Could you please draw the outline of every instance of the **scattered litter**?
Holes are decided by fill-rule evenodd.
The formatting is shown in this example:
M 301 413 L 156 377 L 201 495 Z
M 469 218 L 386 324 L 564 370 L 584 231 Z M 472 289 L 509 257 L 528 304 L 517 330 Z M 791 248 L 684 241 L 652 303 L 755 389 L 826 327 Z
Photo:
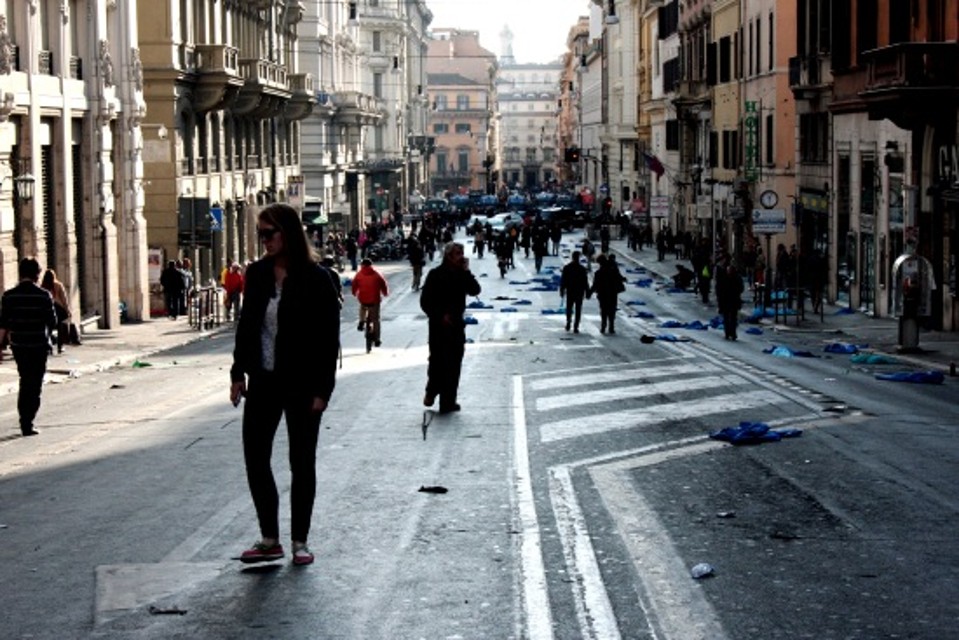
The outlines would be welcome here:
M 475 317 L 467 315 L 469 316 L 465 316 L 463 320 L 465 325 L 474 325 L 478 324 L 478 320 Z
M 797 350 L 790 349 L 789 347 L 774 345 L 762 351 L 765 353 L 780 357 L 819 357 L 809 351 Z
M 515 300 L 514 304 L 519 305 L 531 305 L 532 301 L 525 299 Z
M 846 343 L 840 343 L 831 343 L 825 346 L 824 351 L 828 353 L 847 354 L 854 354 L 858 353 L 860 349 L 857 345 Z
M 864 353 L 860 352 L 851 356 L 850 362 L 858 364 L 897 364 L 900 362 L 895 358 L 884 354 L 872 353 Z
M 493 305 L 487 304 L 480 300 L 476 300 L 468 303 L 467 307 L 473 309 L 490 309 L 494 308 Z
M 767 423 L 742 421 L 735 427 L 727 427 L 709 434 L 709 438 L 728 442 L 734 445 L 759 444 L 766 442 L 776 442 L 783 438 L 798 437 L 803 433 L 801 429 L 788 429 L 772 430 Z
M 517 298 L 509 296 L 499 295 L 494 298 L 494 300 L 501 301 L 505 301 L 514 300 Z
M 791 532 L 787 532 L 780 530 L 776 530 L 771 532 L 769 536 L 771 539 L 788 540 L 795 540 L 801 538 L 798 534 Z
M 745 333 L 752 335 L 761 335 L 764 333 L 762 329 L 757 327 L 750 327 L 745 330 Z
M 632 283 L 634 286 L 642 288 L 648 288 L 652 286 L 653 282 L 653 278 L 640 278 Z
M 720 518 L 726 519 L 730 518 L 734 518 L 736 514 L 732 511 L 721 511 L 716 514 L 717 517 Z
M 540 314 L 547 315 L 565 315 L 565 308 L 560 307 L 553 309 L 542 309 Z
M 895 372 L 891 373 L 875 374 L 875 378 L 879 380 L 926 384 L 943 384 L 945 375 L 939 371 L 918 371 L 916 372 Z
M 423 493 L 444 494 L 448 492 L 448 488 L 441 486 L 421 486 L 418 491 Z
M 524 281 L 510 280 L 508 283 L 511 285 L 528 285 L 530 281 Z
M 644 344 L 650 344 L 654 342 L 655 341 L 655 337 L 648 335 L 645 334 L 640 337 L 640 342 Z
M 639 300 L 630 300 L 625 303 L 626 305 L 631 306 L 644 306 L 647 304 L 645 301 Z
M 668 342 L 689 342 L 693 341 L 689 338 L 684 336 L 676 336 L 672 334 L 661 334 L 656 336 L 656 339 Z
M 833 314 L 836 315 L 851 315 L 855 313 L 855 311 L 851 308 L 848 307 L 844 307 L 839 309 Z
M 699 563 L 692 567 L 690 571 L 692 578 L 697 579 L 715 576 L 715 570 L 713 566 L 705 562 L 703 563 Z
M 187 614 L 187 610 L 175 606 L 167 608 L 163 608 L 152 605 L 149 608 L 149 613 L 153 615 L 183 615 Z
M 0 524 L 0 529 L 5 529 L 9 528 L 9 525 L 4 524 Z
M 125 388 L 125 385 L 119 384 L 113 384 L 108 388 L 111 389 L 121 389 Z
M 518 310 L 517 308 L 513 307 L 504 307 L 499 310 L 504 313 L 517 312 Z
M 637 312 L 634 316 L 635 317 L 646 319 L 651 319 L 655 318 L 655 314 L 650 312 L 641 310 Z
M 136 359 L 132 364 L 133 369 L 134 368 L 139 368 L 150 367 L 153 365 L 152 364 L 145 362 L 143 362 L 138 359 Z

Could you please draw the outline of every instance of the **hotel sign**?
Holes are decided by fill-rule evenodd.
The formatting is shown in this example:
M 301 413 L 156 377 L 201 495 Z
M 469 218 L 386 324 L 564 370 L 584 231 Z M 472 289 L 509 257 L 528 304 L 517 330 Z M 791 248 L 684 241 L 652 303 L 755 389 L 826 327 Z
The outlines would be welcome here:
M 744 173 L 746 179 L 752 182 L 756 181 L 758 177 L 759 155 L 759 115 L 756 101 L 745 101 L 745 110 L 746 113 L 744 121 L 745 144 Z

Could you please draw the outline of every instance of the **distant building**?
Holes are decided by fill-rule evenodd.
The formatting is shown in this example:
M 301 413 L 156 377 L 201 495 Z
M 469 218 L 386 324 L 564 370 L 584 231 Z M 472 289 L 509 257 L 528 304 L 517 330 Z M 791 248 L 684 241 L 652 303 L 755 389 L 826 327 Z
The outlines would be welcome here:
M 479 45 L 478 32 L 453 29 L 433 30 L 433 39 L 429 41 L 426 67 L 428 74 L 428 90 L 430 105 L 428 121 L 429 135 L 433 137 L 433 152 L 430 162 L 430 193 L 466 193 L 472 190 L 491 193 L 494 180 L 497 136 L 495 112 L 496 103 L 494 82 L 497 67 L 495 55 Z

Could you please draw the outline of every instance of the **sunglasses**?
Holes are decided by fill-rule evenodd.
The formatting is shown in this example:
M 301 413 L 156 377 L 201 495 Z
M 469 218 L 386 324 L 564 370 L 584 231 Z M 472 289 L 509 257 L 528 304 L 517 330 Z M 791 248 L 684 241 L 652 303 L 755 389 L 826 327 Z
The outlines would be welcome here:
M 263 241 L 270 240 L 279 230 L 278 228 L 270 227 L 260 228 L 257 231 L 257 235 L 259 239 Z

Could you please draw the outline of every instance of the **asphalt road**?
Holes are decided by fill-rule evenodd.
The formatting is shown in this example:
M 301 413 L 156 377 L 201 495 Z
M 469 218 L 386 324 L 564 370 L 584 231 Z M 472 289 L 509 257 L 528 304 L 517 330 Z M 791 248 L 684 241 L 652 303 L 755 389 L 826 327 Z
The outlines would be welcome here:
M 368 355 L 355 328 L 355 305 L 348 300 L 342 327 L 344 350 L 336 393 L 323 422 L 318 458 L 319 485 L 311 542 L 318 562 L 302 569 L 283 561 L 250 569 L 235 559 L 258 536 L 241 463 L 239 411 L 228 403 L 229 334 L 152 357 L 148 368 L 121 367 L 66 381 L 44 399 L 42 437 L 0 442 L 0 594 L 5 605 L 0 638 L 493 638 L 568 639 L 947 638 L 959 617 L 956 498 L 956 384 L 914 385 L 875 380 L 889 365 L 853 365 L 848 356 L 821 354 L 831 335 L 807 333 L 789 338 L 820 357 L 784 359 L 762 352 L 783 336 L 745 334 L 733 344 L 716 331 L 662 330 L 663 319 L 708 320 L 714 313 L 689 296 L 632 284 L 624 295 L 616 336 L 599 334 L 596 301 L 587 301 L 582 334 L 566 333 L 557 291 L 541 291 L 530 258 L 501 280 L 491 257 L 473 260 L 488 308 L 473 309 L 461 390 L 462 413 L 438 416 L 421 407 L 426 361 L 426 327 L 404 265 L 384 265 L 394 291 L 384 306 L 383 347 Z M 742 448 L 709 438 L 709 433 L 743 421 L 802 431 L 800 436 Z M 273 456 L 283 496 L 281 527 L 288 528 L 286 438 L 280 433 Z M 689 572 L 700 562 L 712 566 L 713 576 L 695 580 Z M 681 339 L 641 343 L 638 336 L 667 334 Z M 8 401 L 0 414 L 8 422 L 16 414 Z M 444 487 L 447 493 L 422 493 L 420 487 Z M 560 267 L 562 258 L 547 258 L 545 267 Z

